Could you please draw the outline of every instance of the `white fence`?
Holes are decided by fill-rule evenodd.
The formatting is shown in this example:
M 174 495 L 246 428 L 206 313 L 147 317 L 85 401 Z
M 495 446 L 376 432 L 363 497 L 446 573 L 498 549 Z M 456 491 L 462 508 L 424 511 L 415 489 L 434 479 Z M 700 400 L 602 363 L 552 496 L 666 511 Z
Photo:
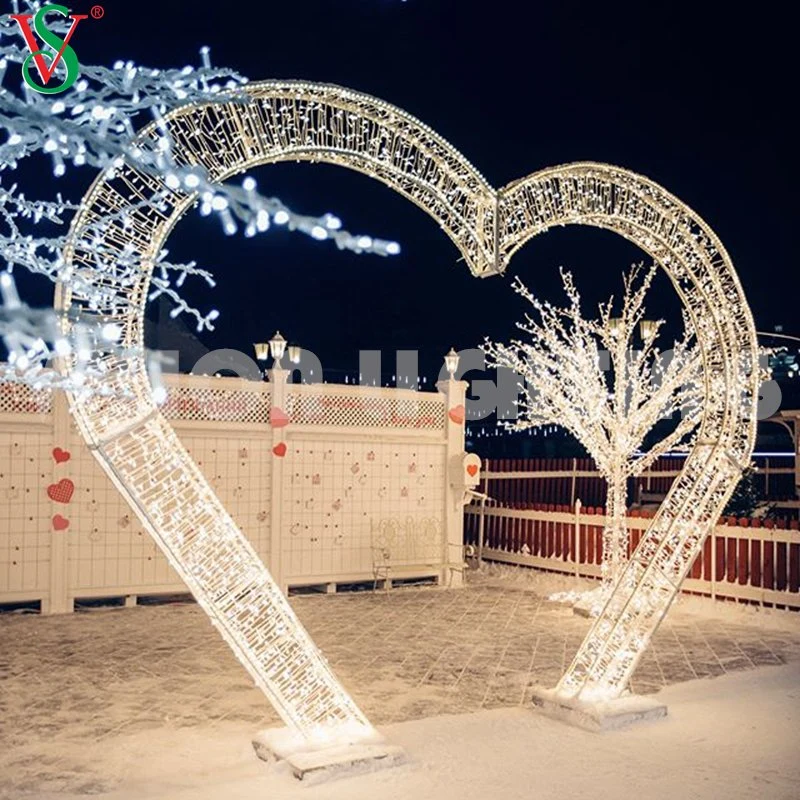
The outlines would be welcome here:
M 682 591 L 800 610 L 800 533 L 797 522 L 727 518 L 715 526 L 682 586 Z M 476 546 L 484 559 L 599 579 L 602 560 L 602 532 L 606 520 L 599 509 L 582 509 L 579 503 L 575 507 L 558 506 L 557 510 L 487 506 L 483 510 L 478 506 L 467 507 L 465 517 L 465 539 Z M 630 535 L 630 552 L 634 550 L 650 521 L 651 513 L 641 512 L 627 518 Z
M 444 383 L 438 393 L 370 387 L 253 382 L 241 379 L 172 376 L 164 412 L 207 479 L 281 586 L 342 583 L 369 580 L 373 577 L 371 530 L 387 523 L 439 533 L 438 559 L 427 552 L 417 572 L 445 577 L 450 548 L 461 545 L 463 519 L 448 480 L 447 459 L 463 450 L 463 427 L 450 420 L 446 410 L 461 401 L 457 382 Z M 24 387 L 0 384 L 0 603 L 41 601 L 43 611 L 70 611 L 75 599 L 108 596 L 131 596 L 186 591 L 176 574 L 98 465 L 69 420 L 64 397 L 37 394 Z

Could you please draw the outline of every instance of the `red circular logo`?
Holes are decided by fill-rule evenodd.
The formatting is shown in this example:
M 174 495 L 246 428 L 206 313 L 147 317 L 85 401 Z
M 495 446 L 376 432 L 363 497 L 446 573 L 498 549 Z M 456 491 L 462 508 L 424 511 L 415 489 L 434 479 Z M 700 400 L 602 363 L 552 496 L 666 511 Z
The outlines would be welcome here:
M 90 13 L 93 19 L 99 19 L 103 17 L 105 12 L 104 13 L 104 8 L 100 5 L 96 5 L 91 8 Z

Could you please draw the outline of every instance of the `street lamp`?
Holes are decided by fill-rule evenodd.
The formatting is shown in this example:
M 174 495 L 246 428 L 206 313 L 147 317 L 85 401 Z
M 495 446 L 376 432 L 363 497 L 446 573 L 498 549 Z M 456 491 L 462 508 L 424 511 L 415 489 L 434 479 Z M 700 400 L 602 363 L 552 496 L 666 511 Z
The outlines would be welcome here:
M 450 351 L 445 355 L 444 360 L 446 369 L 449 374 L 451 380 L 455 380 L 455 374 L 458 368 L 460 358 L 457 352 L 451 347 Z
M 254 348 L 256 355 L 257 360 L 262 361 L 266 361 L 269 355 L 269 343 L 254 343 Z
M 640 335 L 643 340 L 648 341 L 655 336 L 658 326 L 656 321 L 642 319 L 639 325 Z
M 288 348 L 288 357 L 290 362 L 294 364 L 299 364 L 301 357 L 301 348 L 296 345 L 290 345 Z
M 281 369 L 281 360 L 285 351 L 287 343 L 286 341 L 279 331 L 277 331 L 270 340 L 269 345 L 270 354 L 274 360 L 273 368 Z

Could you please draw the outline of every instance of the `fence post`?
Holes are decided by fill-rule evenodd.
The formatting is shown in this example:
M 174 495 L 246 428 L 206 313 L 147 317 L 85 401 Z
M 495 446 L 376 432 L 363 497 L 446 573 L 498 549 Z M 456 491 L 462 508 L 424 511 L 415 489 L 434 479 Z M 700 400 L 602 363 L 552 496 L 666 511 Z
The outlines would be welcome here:
M 574 505 L 575 512 L 574 523 L 574 539 L 573 556 L 575 563 L 575 574 L 576 578 L 579 577 L 580 557 L 580 517 L 582 504 L 580 499 L 576 499 Z
M 573 458 L 572 461 L 571 489 L 571 494 L 570 505 L 574 505 L 576 500 L 576 477 L 577 467 L 577 458 Z
M 455 561 L 463 563 L 464 484 L 460 478 L 455 482 L 448 480 L 445 492 L 445 506 L 443 516 L 443 536 L 441 562 L 442 566 L 439 580 L 440 586 L 460 587 L 463 583 L 463 574 L 462 570 L 452 571 L 449 565 Z M 467 382 L 450 379 L 437 382 L 436 388 L 443 397 L 445 408 L 445 418 L 443 434 L 445 447 L 447 469 L 450 470 L 454 460 L 460 461 L 465 453 L 465 421 L 462 415 L 450 414 L 456 409 L 463 409 L 466 398 Z
M 484 495 L 481 499 L 481 507 L 479 520 L 477 556 L 478 568 L 480 568 L 482 564 L 482 554 L 484 541 L 485 509 L 487 498 L 485 492 Z
M 718 519 L 712 526 L 711 533 L 711 560 L 710 581 L 711 585 L 710 588 L 712 600 L 716 600 L 716 585 L 717 577 L 716 573 L 717 567 L 716 542 L 716 528 L 718 523 Z
M 67 538 L 63 533 L 50 528 L 50 564 L 49 587 L 47 599 L 42 601 L 41 614 L 52 614 L 69 613 L 74 611 L 74 602 L 70 594 L 69 580 L 71 573 L 69 562 L 70 553 Z M 52 444 L 69 450 L 70 434 L 70 417 L 66 398 L 63 392 L 53 392 L 51 418 Z M 57 482 L 64 475 L 57 463 L 51 462 L 53 481 Z
M 280 367 L 274 367 L 268 372 L 270 396 L 269 425 L 271 426 L 271 441 L 273 455 L 270 468 L 271 492 L 270 517 L 270 560 L 268 568 L 275 581 L 284 593 L 288 595 L 288 586 L 285 582 L 284 565 L 282 561 L 282 537 L 285 533 L 283 523 L 283 482 L 284 456 L 291 440 L 291 427 L 286 427 L 282 424 L 273 424 L 273 413 L 289 414 L 287 382 L 290 372 Z

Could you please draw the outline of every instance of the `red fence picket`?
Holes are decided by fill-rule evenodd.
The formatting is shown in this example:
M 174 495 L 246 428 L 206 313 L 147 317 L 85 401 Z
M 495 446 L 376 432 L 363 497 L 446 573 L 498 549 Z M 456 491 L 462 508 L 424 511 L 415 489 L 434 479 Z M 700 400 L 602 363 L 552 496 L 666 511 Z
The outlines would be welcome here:
M 568 458 L 486 459 L 484 466 L 485 472 L 552 473 L 547 477 L 489 478 L 481 488 L 502 505 L 539 502 L 558 505 L 573 504 L 575 499 L 580 499 L 584 507 L 605 505 L 607 490 L 606 482 L 599 475 L 575 477 L 573 490 L 573 470 L 580 472 L 596 472 L 596 467 L 591 457 Z M 754 457 L 760 469 L 757 476 L 763 496 L 769 499 L 781 500 L 794 495 L 794 474 L 774 474 L 775 469 L 792 470 L 793 458 Z M 681 470 L 686 458 L 673 456 L 660 458 L 651 467 L 648 475 L 640 476 L 631 481 L 631 489 L 634 497 L 638 486 L 655 495 L 666 495 L 676 477 L 668 473 Z M 773 472 L 768 475 L 764 468 L 768 466 Z
M 774 592 L 800 593 L 800 542 L 787 542 L 785 531 L 800 531 L 800 522 L 784 520 L 768 520 L 722 517 L 714 535 L 708 537 L 688 573 L 689 577 L 711 583 L 717 596 L 740 597 L 733 585 Z M 555 514 L 572 515 L 576 509 L 569 505 L 529 500 L 518 490 L 510 488 L 503 492 L 504 504 L 489 502 L 484 522 L 484 547 L 509 553 L 525 553 L 560 562 L 597 565 L 602 563 L 603 523 L 593 524 L 588 520 L 604 515 L 603 507 L 588 506 L 583 508 L 578 535 L 573 520 L 558 521 L 552 518 Z M 465 519 L 464 538 L 467 543 L 477 544 L 480 514 L 480 507 L 472 506 Z M 543 513 L 542 517 L 531 519 L 503 513 L 503 507 L 511 509 L 529 509 Z M 645 531 L 629 526 L 629 555 L 634 553 Z M 651 518 L 653 511 L 633 509 L 629 513 L 630 520 Z M 495 465 L 493 469 L 520 470 L 516 460 Z M 772 532 L 778 530 L 785 541 L 774 541 Z M 744 599 L 754 602 L 759 601 L 746 594 Z M 782 605 L 773 595 L 769 602 Z M 751 529 L 746 536 L 736 532 Z

